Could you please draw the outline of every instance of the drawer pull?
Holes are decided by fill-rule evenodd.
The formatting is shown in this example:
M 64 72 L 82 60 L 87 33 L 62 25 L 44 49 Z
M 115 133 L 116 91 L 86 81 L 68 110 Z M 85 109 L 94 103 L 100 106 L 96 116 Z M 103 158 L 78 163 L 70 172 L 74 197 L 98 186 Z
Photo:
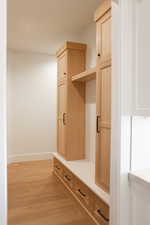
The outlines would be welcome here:
M 99 133 L 100 133 L 99 125 L 100 117 L 101 116 L 97 116 L 96 121 L 96 132 Z
M 97 214 L 101 216 L 106 222 L 109 222 L 109 219 L 103 215 L 102 211 L 100 210 L 102 209 L 98 209 L 97 212 Z
M 70 182 L 72 180 L 66 175 L 63 177 L 68 181 Z
M 86 193 L 85 195 L 81 190 L 82 189 L 78 189 L 79 194 L 83 197 L 85 198 L 86 197 Z
M 56 169 L 60 170 L 60 167 L 56 166 L 55 167 Z
M 66 125 L 66 113 L 63 113 L 63 125 Z

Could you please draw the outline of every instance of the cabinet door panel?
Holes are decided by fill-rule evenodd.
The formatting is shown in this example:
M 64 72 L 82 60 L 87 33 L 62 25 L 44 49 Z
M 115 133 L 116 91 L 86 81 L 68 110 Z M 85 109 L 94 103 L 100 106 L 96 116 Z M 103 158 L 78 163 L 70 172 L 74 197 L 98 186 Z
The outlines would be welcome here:
M 96 183 L 102 187 L 105 191 L 109 191 L 110 168 L 110 156 L 111 128 L 111 67 L 105 67 L 107 68 L 100 69 L 98 73 L 97 74 L 97 98 L 96 103 L 97 101 L 97 117 L 100 118 L 98 121 L 97 133 L 96 138 Z
M 110 135 L 110 129 L 105 128 L 101 128 L 100 132 L 97 136 L 97 144 L 96 161 L 96 183 L 105 191 L 109 192 L 109 188 L 110 172 Z
M 63 83 L 64 84 L 61 84 L 58 88 L 58 151 L 61 155 L 65 156 L 66 150 L 66 121 L 67 109 L 66 105 L 67 97 L 67 85 Z
M 58 81 L 62 81 L 66 79 L 67 73 L 67 53 L 66 52 L 62 54 L 58 59 Z
M 101 77 L 101 88 L 100 86 L 101 92 L 100 99 L 101 104 L 100 109 L 101 123 L 101 127 L 106 127 L 110 128 L 111 118 L 111 67 L 106 67 L 108 68 L 101 69 L 100 75 Z
M 97 61 L 98 65 L 102 64 L 107 61 L 111 59 L 111 11 L 108 11 L 102 18 L 97 21 Z

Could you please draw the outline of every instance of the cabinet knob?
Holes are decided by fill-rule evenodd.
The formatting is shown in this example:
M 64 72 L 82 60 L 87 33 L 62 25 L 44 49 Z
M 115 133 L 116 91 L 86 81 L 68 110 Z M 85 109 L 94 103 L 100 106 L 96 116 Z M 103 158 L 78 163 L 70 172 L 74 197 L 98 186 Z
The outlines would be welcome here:
M 100 133 L 99 123 L 100 121 L 100 116 L 97 116 L 96 121 L 96 132 L 99 133 Z
M 65 71 L 64 74 L 65 75 L 66 75 Z
M 98 57 L 102 56 L 100 55 L 102 54 L 98 53 Z

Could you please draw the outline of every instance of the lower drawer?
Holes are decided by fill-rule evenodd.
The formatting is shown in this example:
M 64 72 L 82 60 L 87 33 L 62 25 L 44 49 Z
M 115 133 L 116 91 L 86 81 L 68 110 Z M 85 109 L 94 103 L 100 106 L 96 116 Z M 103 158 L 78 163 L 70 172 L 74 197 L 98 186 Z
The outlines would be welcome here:
M 97 221 L 98 221 L 100 225 L 109 225 L 109 206 L 100 199 L 99 197 L 95 196 L 94 199 L 94 206 L 93 215 Z
M 78 180 L 78 178 L 76 178 L 75 185 L 75 193 L 78 198 L 83 205 L 89 210 L 92 211 L 93 209 L 94 204 L 93 197 L 93 193 L 91 191 L 85 184 Z

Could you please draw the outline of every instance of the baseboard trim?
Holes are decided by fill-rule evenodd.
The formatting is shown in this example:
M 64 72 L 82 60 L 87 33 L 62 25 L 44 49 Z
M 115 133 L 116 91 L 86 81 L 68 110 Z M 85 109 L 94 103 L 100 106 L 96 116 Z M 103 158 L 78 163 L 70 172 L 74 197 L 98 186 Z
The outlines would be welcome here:
M 53 157 L 53 152 L 46 152 L 42 153 L 36 153 L 24 154 L 20 154 L 12 155 L 8 156 L 8 164 L 18 162 L 33 161 L 37 160 L 41 160 L 52 159 Z

